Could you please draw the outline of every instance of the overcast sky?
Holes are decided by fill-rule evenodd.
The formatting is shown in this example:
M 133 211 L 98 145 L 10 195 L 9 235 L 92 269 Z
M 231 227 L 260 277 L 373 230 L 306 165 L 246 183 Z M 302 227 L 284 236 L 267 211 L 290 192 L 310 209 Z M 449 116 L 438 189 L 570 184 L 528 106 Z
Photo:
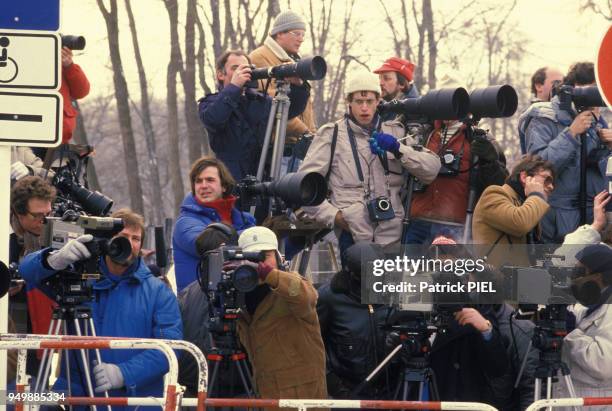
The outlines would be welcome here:
M 528 41 L 528 51 L 524 58 L 524 72 L 529 73 L 544 65 L 556 66 L 565 72 L 571 63 L 580 60 L 595 60 L 599 43 L 608 26 L 606 20 L 591 13 L 578 15 L 579 0 L 518 0 L 517 7 L 510 17 Z M 95 0 L 62 0 L 62 33 L 84 35 L 87 39 L 87 49 L 78 53 L 76 60 L 86 71 L 92 83 L 92 94 L 108 94 L 112 87 L 112 83 L 105 24 Z M 167 13 L 161 0 L 132 0 L 132 5 L 137 22 L 140 42 L 154 97 L 163 97 L 165 93 L 165 74 L 169 54 L 168 21 Z M 367 33 L 363 46 L 370 56 L 369 66 L 373 67 L 386 57 L 392 55 L 391 42 L 381 48 L 378 34 L 386 38 L 390 35 L 384 28 L 384 15 L 378 2 L 371 0 L 356 0 L 355 15 L 363 21 L 358 28 Z M 119 0 L 122 53 L 127 78 L 131 87 L 137 87 L 137 79 L 132 55 L 131 42 L 123 1 Z M 455 8 L 459 2 L 452 0 L 433 0 L 434 7 Z M 507 3 L 499 0 L 482 1 L 482 4 L 498 5 Z M 392 8 L 397 5 L 399 0 L 388 0 L 388 7 Z M 180 14 L 184 13 L 184 0 L 179 0 Z M 382 25 L 384 31 L 379 34 Z

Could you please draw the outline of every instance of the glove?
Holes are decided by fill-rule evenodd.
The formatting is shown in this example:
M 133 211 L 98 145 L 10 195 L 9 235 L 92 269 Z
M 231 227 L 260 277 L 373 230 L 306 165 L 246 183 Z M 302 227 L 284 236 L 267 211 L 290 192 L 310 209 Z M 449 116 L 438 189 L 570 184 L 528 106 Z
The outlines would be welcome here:
M 373 133 L 372 137 L 370 140 L 370 145 L 372 150 L 372 146 L 376 147 L 379 149 L 377 153 L 372 153 L 377 154 L 384 153 L 385 150 L 394 154 L 399 154 L 400 143 L 394 136 L 384 133 Z
M 257 272 L 259 277 L 263 282 L 267 276 L 274 268 L 270 265 L 264 262 L 260 262 L 257 267 Z
M 490 141 L 484 138 L 478 138 L 473 140 L 471 144 L 471 151 L 473 156 L 478 156 L 480 160 L 483 160 L 489 162 L 493 162 L 498 159 L 498 155 L 497 151 L 493 145 Z
M 95 392 L 99 393 L 114 389 L 120 388 L 124 386 L 124 378 L 119 367 L 114 364 L 104 363 L 98 364 L 97 361 L 93 361 L 95 365 L 93 370 L 96 384 Z
M 74 263 L 91 257 L 91 254 L 86 245 L 84 244 L 93 240 L 93 237 L 90 233 L 71 240 L 62 248 L 49 254 L 47 258 L 47 263 L 53 270 L 58 271 L 66 269 L 70 265 Z
M 25 166 L 21 161 L 17 161 L 11 164 L 11 179 L 14 180 L 18 180 L 30 174 L 30 171 L 27 166 Z

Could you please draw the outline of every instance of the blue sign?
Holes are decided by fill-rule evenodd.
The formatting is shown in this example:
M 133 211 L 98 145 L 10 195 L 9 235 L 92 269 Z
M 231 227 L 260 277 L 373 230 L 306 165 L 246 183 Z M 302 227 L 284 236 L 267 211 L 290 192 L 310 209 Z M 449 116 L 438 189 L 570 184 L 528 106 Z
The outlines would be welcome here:
M 60 24 L 60 0 L 0 0 L 0 29 L 19 30 L 33 30 L 58 31 Z

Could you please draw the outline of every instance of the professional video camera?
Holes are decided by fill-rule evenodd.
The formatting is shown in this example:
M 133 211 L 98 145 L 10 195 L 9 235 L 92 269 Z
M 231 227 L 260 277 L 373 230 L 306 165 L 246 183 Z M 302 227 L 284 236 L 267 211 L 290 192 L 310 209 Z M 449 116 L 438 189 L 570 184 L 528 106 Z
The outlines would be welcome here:
M 325 199 L 327 195 L 327 184 L 324 177 L 320 174 L 315 172 L 299 172 L 295 173 L 288 173 L 277 180 L 272 182 L 259 182 L 254 176 L 247 176 L 237 185 L 240 195 L 242 209 L 246 209 L 254 204 L 257 196 L 267 198 L 272 197 L 283 202 L 286 207 L 316 206 L 322 203 Z M 283 204 L 279 204 L 279 208 L 284 209 Z
M 326 74 L 327 67 L 325 59 L 320 56 L 316 56 L 302 59 L 295 63 L 287 64 L 283 64 L 271 67 L 259 68 L 252 66 L 251 79 L 253 81 L 265 79 L 283 79 L 289 77 L 298 77 L 304 80 L 321 80 Z
M 91 291 L 87 281 L 100 278 L 99 261 L 100 256 L 107 256 L 119 264 L 127 262 L 132 252 L 130 241 L 123 237 L 112 238 L 124 228 L 123 220 L 116 218 L 91 217 L 68 213 L 64 219 L 54 217 L 47 217 L 41 237 L 41 246 L 56 249 L 60 249 L 71 240 L 85 234 L 93 235 L 93 240 L 85 244 L 91 254 L 90 258 L 76 263 L 70 268 L 61 271 L 50 277 L 44 282 L 45 286 L 52 290 L 58 303 L 64 303 L 68 305 L 76 305 L 91 300 Z
M 557 95 L 559 99 L 559 108 L 565 111 L 572 112 L 572 102 L 579 113 L 580 112 L 591 107 L 605 107 L 606 105 L 597 86 L 596 85 L 581 87 L 576 87 L 565 84 L 557 84 L 552 91 L 553 96 Z
M 500 269 L 504 275 L 504 282 L 503 289 L 508 292 L 507 299 L 516 301 L 520 304 L 544 305 L 553 304 L 557 304 L 566 305 L 575 303 L 576 300 L 571 291 L 571 280 L 581 273 L 581 269 L 573 267 L 561 267 L 549 265 L 545 266 L 541 265 L 532 267 L 508 266 L 504 266 Z
M 257 263 L 265 260 L 265 255 L 261 252 L 246 252 L 235 246 L 222 246 L 214 250 L 206 252 L 203 256 L 199 268 L 199 276 L 202 288 L 209 296 L 209 300 L 217 313 L 211 312 L 211 329 L 227 311 L 235 313 L 244 306 L 244 294 L 255 289 L 259 280 L 256 269 L 249 264 L 239 264 L 240 261 L 246 260 Z M 238 265 L 224 272 L 224 263 L 235 261 Z
M 413 119 L 436 120 L 448 120 L 461 119 L 468 115 L 470 107 L 470 98 L 467 92 L 464 88 L 444 88 L 446 89 L 432 90 L 425 95 L 417 98 L 409 98 L 401 100 L 394 100 L 387 102 L 381 102 L 378 107 L 379 113 L 391 112 L 399 114 L 403 114 L 405 118 Z
M 86 42 L 85 38 L 83 36 L 69 35 L 61 35 L 61 43 L 62 47 L 66 47 L 72 50 L 82 50 L 85 48 Z

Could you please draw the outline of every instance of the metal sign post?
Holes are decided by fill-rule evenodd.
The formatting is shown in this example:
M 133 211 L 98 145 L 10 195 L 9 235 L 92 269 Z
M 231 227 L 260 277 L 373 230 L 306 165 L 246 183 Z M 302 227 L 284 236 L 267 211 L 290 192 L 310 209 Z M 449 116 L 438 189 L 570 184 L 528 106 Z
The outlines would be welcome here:
M 9 252 L 10 220 L 10 188 L 11 146 L 21 145 L 25 146 L 54 147 L 61 143 L 62 127 L 63 101 L 59 90 L 61 83 L 61 40 L 58 31 L 60 27 L 60 0 L 22 0 L 18 1 L 3 2 L 0 17 L 0 186 L 1 190 L 0 203 L 0 260 L 8 264 Z M 7 333 L 8 317 L 8 295 L 0 299 L 0 333 Z M 7 359 L 5 350 L 0 350 L 0 392 L 6 392 Z M 0 404 L 0 411 L 5 411 L 5 405 Z

